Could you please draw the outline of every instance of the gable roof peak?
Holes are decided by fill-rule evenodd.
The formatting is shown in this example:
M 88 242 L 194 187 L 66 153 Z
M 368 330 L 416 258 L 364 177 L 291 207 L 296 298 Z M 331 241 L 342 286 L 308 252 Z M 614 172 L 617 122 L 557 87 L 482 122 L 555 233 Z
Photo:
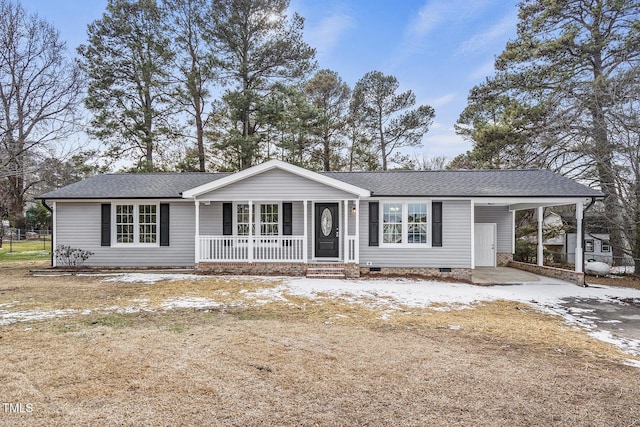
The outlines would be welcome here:
M 301 177 L 362 197 L 369 197 L 371 193 L 368 190 L 346 182 L 276 159 L 272 159 L 268 161 L 248 168 L 241 171 L 183 192 L 181 197 L 195 199 L 201 195 L 215 190 L 274 169 L 280 169 Z

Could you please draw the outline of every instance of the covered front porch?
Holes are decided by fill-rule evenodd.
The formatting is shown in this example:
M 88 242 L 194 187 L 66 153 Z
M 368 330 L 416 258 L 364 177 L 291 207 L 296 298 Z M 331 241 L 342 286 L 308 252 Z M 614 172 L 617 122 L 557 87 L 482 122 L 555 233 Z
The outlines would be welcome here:
M 304 199 L 295 201 L 251 200 L 230 202 L 213 200 L 209 201 L 195 200 L 195 220 L 196 228 L 195 243 L 196 265 L 203 263 L 336 263 L 358 263 L 359 255 L 359 199 L 353 199 L 312 201 Z
M 371 196 L 369 191 L 284 162 L 273 160 L 211 182 L 183 193 L 183 198 L 192 199 L 195 205 L 195 268 L 216 272 L 241 272 L 245 274 L 299 274 L 308 270 L 310 263 L 349 266 L 355 271 L 359 261 L 360 199 Z

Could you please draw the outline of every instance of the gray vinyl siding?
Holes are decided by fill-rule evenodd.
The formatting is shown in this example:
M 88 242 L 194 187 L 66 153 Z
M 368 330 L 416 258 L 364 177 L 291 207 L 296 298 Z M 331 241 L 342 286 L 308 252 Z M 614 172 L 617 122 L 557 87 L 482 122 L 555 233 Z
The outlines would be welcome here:
M 210 205 L 206 205 L 200 202 L 200 234 L 203 235 L 221 236 L 223 232 L 222 228 L 222 202 L 211 202 Z
M 397 248 L 393 247 L 372 247 L 368 245 L 368 232 L 369 210 L 368 199 L 360 202 L 360 265 L 364 267 L 414 267 L 437 268 L 471 268 L 471 201 L 443 201 L 443 246 L 430 248 L 410 247 Z
M 170 246 L 146 247 L 101 247 L 101 204 L 94 202 L 57 202 L 56 207 L 56 220 L 55 229 L 57 245 L 66 245 L 76 248 L 90 251 L 95 253 L 86 261 L 85 266 L 126 267 L 192 267 L 194 263 L 195 249 L 194 230 L 194 206 L 192 202 L 184 202 L 170 203 Z
M 513 227 L 512 213 L 507 206 L 475 206 L 474 214 L 475 218 L 475 223 L 497 223 L 497 253 L 513 253 L 513 244 L 512 225 Z
M 353 195 L 343 191 L 280 169 L 273 169 L 201 195 L 197 199 L 204 200 L 208 199 L 215 200 L 236 201 L 281 200 L 285 201 L 298 200 L 335 200 L 349 198 L 354 199 Z

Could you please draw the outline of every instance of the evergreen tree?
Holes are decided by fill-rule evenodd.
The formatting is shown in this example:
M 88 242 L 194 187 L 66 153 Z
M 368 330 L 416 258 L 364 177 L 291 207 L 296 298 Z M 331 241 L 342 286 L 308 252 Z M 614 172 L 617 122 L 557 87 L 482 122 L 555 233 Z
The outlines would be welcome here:
M 380 158 L 383 171 L 387 170 L 389 163 L 394 161 L 393 155 L 399 155 L 399 150 L 403 148 L 420 146 L 423 137 L 427 132 L 435 114 L 432 107 L 425 105 L 412 109 L 416 102 L 415 95 L 411 90 L 398 94 L 399 84 L 394 76 L 388 76 L 378 71 L 368 73 L 356 83 L 353 96 L 362 114 L 369 138 L 373 143 Z
M 319 159 L 323 171 L 339 170 L 343 162 L 342 150 L 345 146 L 345 140 L 348 110 L 351 91 L 348 85 L 333 71 L 324 69 L 317 72 L 304 86 L 304 90 L 310 103 L 314 106 L 319 115 L 314 134 L 319 147 L 315 150 L 317 154 L 313 157 Z
M 601 188 L 608 196 L 605 201 L 614 256 L 622 256 L 624 249 L 629 247 L 629 236 L 624 236 L 624 212 L 621 201 L 621 189 L 617 184 L 618 168 L 614 159 L 620 154 L 616 149 L 612 113 L 631 99 L 637 99 L 640 49 L 640 3 L 632 0 L 609 1 L 605 0 L 524 0 L 520 5 L 517 39 L 510 42 L 496 60 L 497 75 L 472 91 L 471 103 L 476 111 L 486 110 L 498 97 L 508 97 L 510 106 L 514 102 L 527 107 L 516 117 L 523 122 L 528 121 L 534 131 L 525 136 L 521 145 L 539 147 L 539 152 L 545 154 L 544 164 L 554 164 L 565 173 L 574 174 L 577 170 L 585 178 L 584 167 L 590 167 Z M 478 132 L 482 127 L 508 124 L 508 116 L 504 114 L 496 120 L 487 119 L 477 115 L 471 124 L 467 118 L 461 120 Z M 544 121 L 538 126 L 528 113 L 532 110 L 542 114 Z M 489 137 L 476 140 L 481 145 L 500 138 Z
M 135 170 L 146 171 L 154 170 L 159 166 L 155 155 L 161 155 L 177 132 L 171 118 L 177 111 L 170 94 L 172 89 L 171 72 L 174 56 L 169 38 L 163 30 L 164 14 L 154 0 L 109 0 L 106 10 L 102 17 L 88 26 L 88 44 L 80 46 L 78 50 L 82 57 L 81 64 L 89 79 L 88 94 L 85 105 L 93 114 L 90 133 L 109 146 L 109 155 L 117 159 L 124 155 L 137 160 Z
M 227 116 L 217 118 L 217 123 L 227 126 L 223 132 L 218 132 L 220 138 L 214 145 L 231 163 L 232 168 L 244 169 L 259 161 L 264 148 L 261 144 L 267 125 L 258 120 L 261 109 L 274 88 L 274 83 L 294 83 L 305 77 L 314 67 L 315 51 L 302 40 L 303 18 L 296 14 L 290 19 L 286 15 L 290 0 L 212 0 L 213 8 L 208 20 L 206 35 L 217 57 L 217 69 L 227 88 L 223 98 L 224 107 L 217 110 Z

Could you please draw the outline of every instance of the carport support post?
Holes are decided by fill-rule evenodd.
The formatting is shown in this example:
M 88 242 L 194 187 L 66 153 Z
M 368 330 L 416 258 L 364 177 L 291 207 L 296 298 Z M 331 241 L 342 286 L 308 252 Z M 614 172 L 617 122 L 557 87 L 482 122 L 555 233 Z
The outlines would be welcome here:
M 579 273 L 583 271 L 583 251 L 582 242 L 584 237 L 583 228 L 583 202 L 576 202 L 576 237 L 575 260 L 575 272 Z
M 544 207 L 538 207 L 537 210 L 538 223 L 537 252 L 537 262 L 538 266 L 543 266 L 544 262 L 543 233 L 543 223 Z

